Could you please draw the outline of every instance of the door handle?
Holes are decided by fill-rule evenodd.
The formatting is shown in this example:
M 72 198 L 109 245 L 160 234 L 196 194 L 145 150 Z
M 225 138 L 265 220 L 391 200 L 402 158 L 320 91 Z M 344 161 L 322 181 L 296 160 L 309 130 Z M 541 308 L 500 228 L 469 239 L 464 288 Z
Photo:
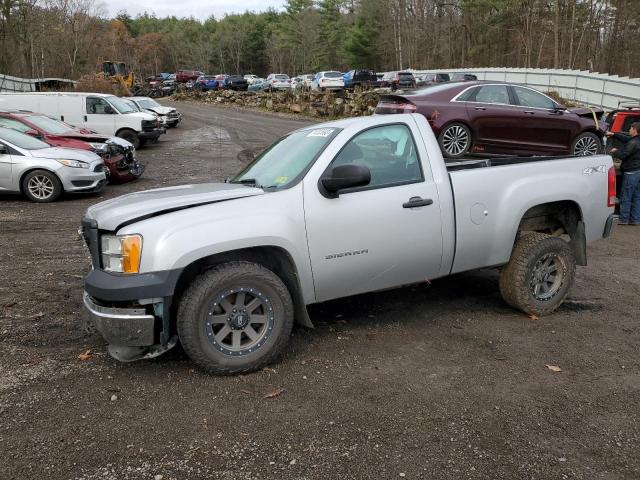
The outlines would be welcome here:
M 84 115 L 84 121 L 87 122 L 87 115 Z
M 433 204 L 433 200 L 431 199 L 424 199 L 420 197 L 416 196 L 417 197 L 411 197 L 408 202 L 403 203 L 403 208 L 414 208 L 418 207 L 427 206 Z
M 526 114 L 534 115 L 536 113 L 532 111 L 524 111 L 525 115 Z
M 477 106 L 473 108 L 475 108 L 475 110 L 482 110 L 482 111 L 486 110 L 486 107 Z

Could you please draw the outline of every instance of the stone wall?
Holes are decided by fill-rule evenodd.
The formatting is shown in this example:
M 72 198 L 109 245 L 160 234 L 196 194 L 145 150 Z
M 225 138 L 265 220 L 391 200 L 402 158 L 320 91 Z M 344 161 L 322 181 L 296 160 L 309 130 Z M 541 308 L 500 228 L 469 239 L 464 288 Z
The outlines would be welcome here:
M 372 90 L 361 91 L 319 92 L 292 92 L 288 91 L 266 92 L 242 92 L 226 90 L 218 90 L 205 92 L 191 91 L 175 93 L 171 98 L 180 101 L 192 101 L 274 112 L 296 114 L 307 117 L 327 119 L 371 115 L 375 108 L 381 95 L 391 93 L 390 89 L 380 88 Z

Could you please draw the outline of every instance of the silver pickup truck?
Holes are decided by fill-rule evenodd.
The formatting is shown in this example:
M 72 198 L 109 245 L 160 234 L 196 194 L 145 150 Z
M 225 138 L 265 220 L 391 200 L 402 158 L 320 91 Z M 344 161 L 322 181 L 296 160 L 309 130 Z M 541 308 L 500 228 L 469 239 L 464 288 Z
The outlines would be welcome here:
M 82 231 L 91 253 L 93 267 L 86 278 L 84 302 L 115 358 L 126 361 L 157 356 L 180 341 L 190 358 L 209 371 L 222 374 L 252 371 L 272 361 L 288 340 L 294 322 L 312 327 L 305 305 L 429 280 L 478 268 L 500 267 L 500 290 L 507 304 L 528 314 L 550 314 L 562 303 L 574 281 L 575 265 L 586 265 L 586 244 L 609 235 L 614 224 L 615 174 L 610 156 L 479 160 L 446 164 L 427 121 L 419 114 L 400 114 L 342 120 L 303 128 L 278 140 L 228 183 L 178 186 L 129 194 L 91 206 L 82 221 Z

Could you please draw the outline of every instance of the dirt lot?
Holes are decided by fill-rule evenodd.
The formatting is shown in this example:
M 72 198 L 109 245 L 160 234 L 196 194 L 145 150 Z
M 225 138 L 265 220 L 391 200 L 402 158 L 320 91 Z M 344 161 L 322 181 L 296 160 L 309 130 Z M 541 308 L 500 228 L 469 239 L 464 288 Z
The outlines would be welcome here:
M 106 355 L 104 343 L 84 321 L 81 304 L 82 278 L 90 262 L 76 231 L 84 209 L 92 203 L 127 192 L 161 186 L 223 179 L 246 163 L 247 152 L 265 146 L 281 134 L 302 124 L 296 120 L 180 103 L 186 121 L 157 144 L 138 153 L 148 168 L 143 179 L 135 184 L 111 187 L 99 196 L 73 197 L 51 205 L 34 205 L 20 198 L 0 198 L 0 479 L 240 479 L 522 479 L 640 479 L 640 252 L 640 228 L 620 227 L 611 238 L 590 247 L 590 266 L 580 269 L 568 302 L 554 315 L 535 321 L 505 306 L 498 295 L 497 271 L 484 271 L 460 275 L 425 285 L 331 302 L 310 308 L 316 330 L 297 329 L 282 359 L 264 372 L 224 379 L 200 373 L 178 349 L 153 361 L 121 365 Z M 94 353 L 86 361 L 77 358 L 87 347 Z M 280 388 L 284 391 L 274 399 L 264 397 Z M 544 364 L 561 366 L 562 372 L 554 373 Z

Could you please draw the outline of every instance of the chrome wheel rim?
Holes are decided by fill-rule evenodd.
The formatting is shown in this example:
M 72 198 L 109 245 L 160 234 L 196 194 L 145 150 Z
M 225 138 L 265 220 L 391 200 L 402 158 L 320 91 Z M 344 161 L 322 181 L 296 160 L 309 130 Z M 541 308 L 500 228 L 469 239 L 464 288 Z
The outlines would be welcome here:
M 597 140 L 590 136 L 586 136 L 579 139 L 575 146 L 574 151 L 574 155 L 579 156 L 584 156 L 597 155 L 599 146 Z
M 458 125 L 453 125 L 445 130 L 443 134 L 443 148 L 447 154 L 454 156 L 459 155 L 467 149 L 469 144 L 469 135 L 463 127 Z
M 48 177 L 44 175 L 36 175 L 31 177 L 27 185 L 30 194 L 35 198 L 41 200 L 45 200 L 49 198 L 53 195 L 55 188 L 52 180 Z
M 536 300 L 543 301 L 548 301 L 555 297 L 561 290 L 564 280 L 564 267 L 562 261 L 557 255 L 549 253 L 542 256 L 536 263 L 532 269 L 530 283 L 531 293 Z
M 204 315 L 205 330 L 207 338 L 213 347 L 220 352 L 229 356 L 243 356 L 254 352 L 263 346 L 272 333 L 274 324 L 274 314 L 271 299 L 259 290 L 251 287 L 238 287 L 224 291 L 215 297 L 208 306 Z

